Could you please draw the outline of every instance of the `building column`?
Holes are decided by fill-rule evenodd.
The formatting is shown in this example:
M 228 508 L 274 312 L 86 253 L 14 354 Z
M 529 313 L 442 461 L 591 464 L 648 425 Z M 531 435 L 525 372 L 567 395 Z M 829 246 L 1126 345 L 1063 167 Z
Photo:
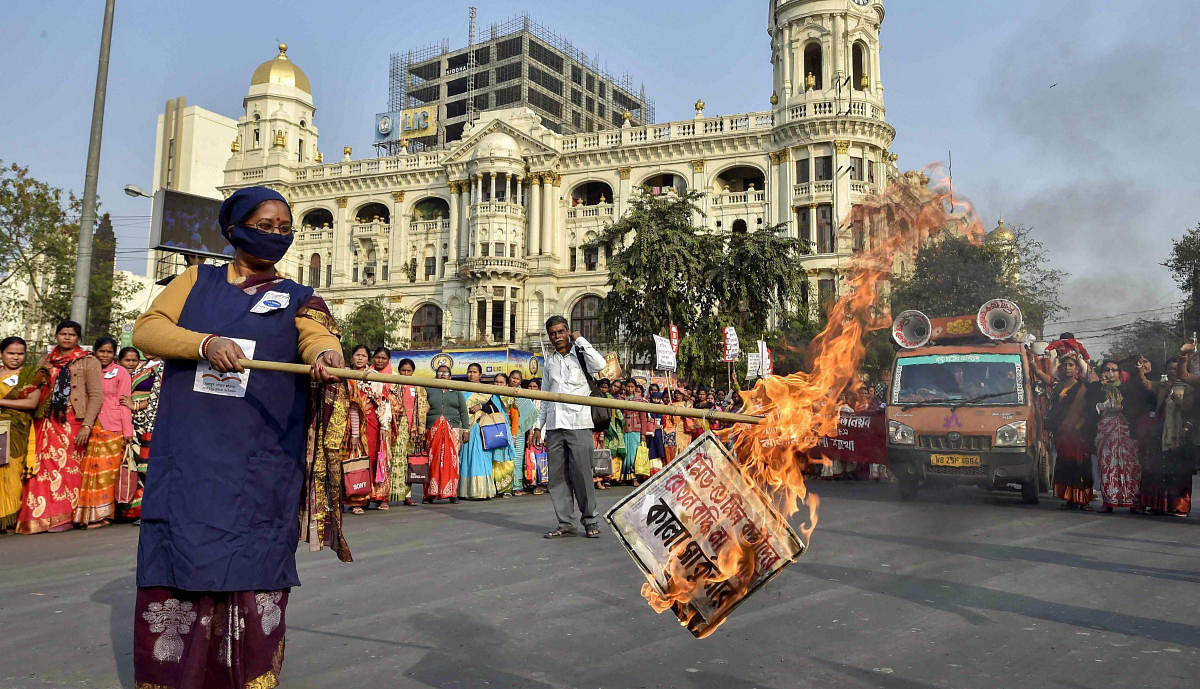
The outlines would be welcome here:
M 482 202 L 482 173 L 476 173 L 473 178 L 474 182 L 473 189 L 474 187 L 474 195 L 472 199 L 472 204 L 477 204 Z
M 456 181 L 450 181 L 449 186 L 451 196 L 451 200 L 449 206 L 449 264 L 457 264 L 459 257 L 459 235 L 460 237 L 459 225 L 461 217 L 459 212 L 460 208 L 461 184 Z
M 535 173 L 530 176 L 530 203 L 526 213 L 527 229 L 526 255 L 533 256 L 542 254 L 541 233 L 541 176 Z
M 849 216 L 851 205 L 849 201 L 850 195 L 849 154 L 850 143 L 847 139 L 834 141 L 835 151 L 833 166 L 835 172 L 833 184 L 833 216 L 832 220 L 837 244 L 837 249 L 839 253 L 848 247 L 843 247 L 841 221 Z
M 351 245 L 349 239 L 351 231 L 348 222 L 348 197 L 342 196 L 336 198 L 337 211 L 335 215 L 333 226 L 334 237 L 333 262 L 333 283 L 340 287 L 350 278 L 349 269 L 352 258 Z
M 523 186 L 524 178 L 518 174 L 515 178 L 516 184 L 516 197 L 515 195 L 516 205 L 525 206 L 523 195 Z
M 488 173 L 489 179 L 489 194 L 488 201 L 495 202 L 496 198 L 496 173 L 492 172 L 493 173 Z
M 503 334 L 502 343 L 507 343 L 511 340 L 510 319 L 509 317 L 511 305 L 508 296 L 508 292 L 509 288 L 506 285 L 505 290 L 506 293 L 502 302 L 504 307 L 503 312 L 503 320 L 502 324 Z
M 386 256 L 380 256 L 380 264 L 386 263 L 388 267 L 388 278 L 385 283 L 393 280 L 395 271 L 403 266 L 397 264 L 397 260 L 403 260 L 403 247 L 408 239 L 409 223 L 402 213 L 402 206 L 405 196 L 405 191 L 393 191 L 391 194 L 394 202 L 391 212 L 391 221 L 392 231 L 388 234 Z M 382 267 L 379 274 L 382 279 Z
M 552 210 L 555 205 L 554 190 L 552 182 L 552 173 L 545 173 L 542 178 L 542 209 L 540 228 L 542 254 L 554 254 L 554 243 L 552 217 Z
M 483 301 L 485 306 L 484 311 L 483 337 L 485 341 L 490 341 L 492 329 L 492 319 L 491 296 L 487 295 Z

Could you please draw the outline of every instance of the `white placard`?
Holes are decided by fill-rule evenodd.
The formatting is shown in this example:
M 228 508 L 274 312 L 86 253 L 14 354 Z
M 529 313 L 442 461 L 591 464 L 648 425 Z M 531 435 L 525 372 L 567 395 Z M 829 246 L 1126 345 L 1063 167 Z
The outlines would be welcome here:
M 733 326 L 727 326 L 724 330 L 724 354 L 723 361 L 728 362 L 732 362 L 737 361 L 741 354 L 740 345 L 735 327 Z
M 747 353 L 747 379 L 757 378 L 761 376 L 761 356 L 757 353 Z
M 197 364 L 193 390 L 199 393 L 243 398 L 246 394 L 250 370 L 246 370 L 241 373 L 233 372 L 222 373 L 215 370 L 207 360 L 199 360 Z M 229 339 L 238 344 L 247 359 L 254 359 L 255 341 L 235 338 L 224 338 Z
M 656 353 L 656 370 L 675 371 L 677 364 L 676 357 L 669 339 L 658 335 L 653 335 Z
M 764 340 L 757 340 L 757 348 L 759 356 L 761 372 L 763 377 L 769 377 L 773 372 L 773 366 L 770 352 Z
M 687 576 L 704 582 L 690 601 L 676 605 L 675 612 L 687 629 L 700 638 L 710 633 L 734 608 L 802 554 L 806 547 L 774 506 L 770 497 L 745 477 L 727 448 L 709 431 L 686 448 L 678 458 L 611 508 L 605 516 L 624 546 L 660 595 L 671 587 L 672 560 L 684 568 Z M 728 579 L 720 577 L 717 562 L 745 544 L 752 548 L 757 562 L 748 581 L 737 574 Z

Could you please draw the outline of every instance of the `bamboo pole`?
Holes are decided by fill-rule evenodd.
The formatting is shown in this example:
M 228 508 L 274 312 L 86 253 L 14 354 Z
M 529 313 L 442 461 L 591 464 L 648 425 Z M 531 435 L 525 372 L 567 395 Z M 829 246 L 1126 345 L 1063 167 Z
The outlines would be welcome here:
M 507 396 L 562 403 L 604 407 L 612 409 L 635 411 L 734 423 L 760 424 L 764 417 L 707 409 L 699 409 L 608 398 L 603 398 L 492 385 L 447 379 L 433 379 L 395 374 L 382 374 L 369 367 L 363 371 L 326 367 L 326 371 L 340 378 L 382 382 Z M 245 368 L 306 375 L 310 374 L 310 365 L 281 362 L 239 359 L 239 364 Z

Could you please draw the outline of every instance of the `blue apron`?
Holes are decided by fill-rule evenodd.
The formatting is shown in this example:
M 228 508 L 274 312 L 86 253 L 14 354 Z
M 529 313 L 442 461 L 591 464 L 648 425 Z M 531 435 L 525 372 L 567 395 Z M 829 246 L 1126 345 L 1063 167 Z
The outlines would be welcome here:
M 249 375 L 246 396 L 240 398 L 193 391 L 197 361 L 167 360 L 165 367 L 147 472 L 138 551 L 138 587 L 169 587 L 192 591 L 277 590 L 299 585 L 295 561 L 299 525 L 298 514 L 305 471 L 304 450 L 309 378 L 292 374 L 255 370 Z M 179 325 L 188 330 L 256 341 L 253 359 L 300 362 L 295 314 L 314 292 L 287 279 L 270 288 L 290 295 L 289 305 L 262 313 L 250 313 L 264 295 L 249 295 L 227 281 L 226 268 L 200 265 L 198 278 L 180 314 Z

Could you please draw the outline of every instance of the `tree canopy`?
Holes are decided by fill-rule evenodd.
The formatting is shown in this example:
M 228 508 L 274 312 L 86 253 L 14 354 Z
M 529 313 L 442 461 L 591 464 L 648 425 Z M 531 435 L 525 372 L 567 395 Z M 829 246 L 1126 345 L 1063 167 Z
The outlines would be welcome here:
M 607 228 L 589 246 L 611 246 L 614 250 L 608 266 L 610 290 L 602 305 L 601 316 L 610 332 L 619 333 L 636 361 L 653 358 L 652 335 L 666 335 L 672 322 L 679 330 L 678 373 L 696 379 L 723 378 L 725 365 L 721 361 L 721 332 L 726 325 L 736 326 L 743 342 L 765 336 L 773 309 L 781 319 L 790 314 L 807 319 L 807 309 L 801 307 L 805 275 L 798 268 L 801 255 L 807 251 L 807 242 L 783 235 L 784 225 L 743 232 L 719 233 L 694 225 L 693 218 L 703 213 L 695 203 L 703 195 L 694 191 L 685 196 L 655 195 L 644 189 L 633 196 L 628 213 Z
M 1026 330 L 1039 333 L 1047 321 L 1066 310 L 1060 300 L 1060 289 L 1066 274 L 1050 265 L 1045 247 L 1024 227 L 1014 228 L 1015 239 L 1010 243 L 975 243 L 965 237 L 943 234 L 931 239 L 918 253 L 912 271 L 893 278 L 889 304 L 894 315 L 909 309 L 917 309 L 932 317 L 944 317 L 975 313 L 984 302 L 996 298 L 1010 299 L 1021 308 Z
M 362 343 L 373 349 L 382 345 L 392 349 L 408 347 L 408 339 L 397 337 L 398 328 L 410 315 L 410 310 L 400 307 L 392 306 L 387 297 L 379 296 L 361 301 L 339 324 L 342 333 L 341 338 L 344 356 L 348 362 L 353 348 Z
M 1163 265 L 1168 268 L 1179 287 L 1188 297 L 1182 316 L 1182 324 L 1185 331 L 1192 332 L 1200 329 L 1200 223 L 1178 239 L 1173 240 L 1171 251 Z

